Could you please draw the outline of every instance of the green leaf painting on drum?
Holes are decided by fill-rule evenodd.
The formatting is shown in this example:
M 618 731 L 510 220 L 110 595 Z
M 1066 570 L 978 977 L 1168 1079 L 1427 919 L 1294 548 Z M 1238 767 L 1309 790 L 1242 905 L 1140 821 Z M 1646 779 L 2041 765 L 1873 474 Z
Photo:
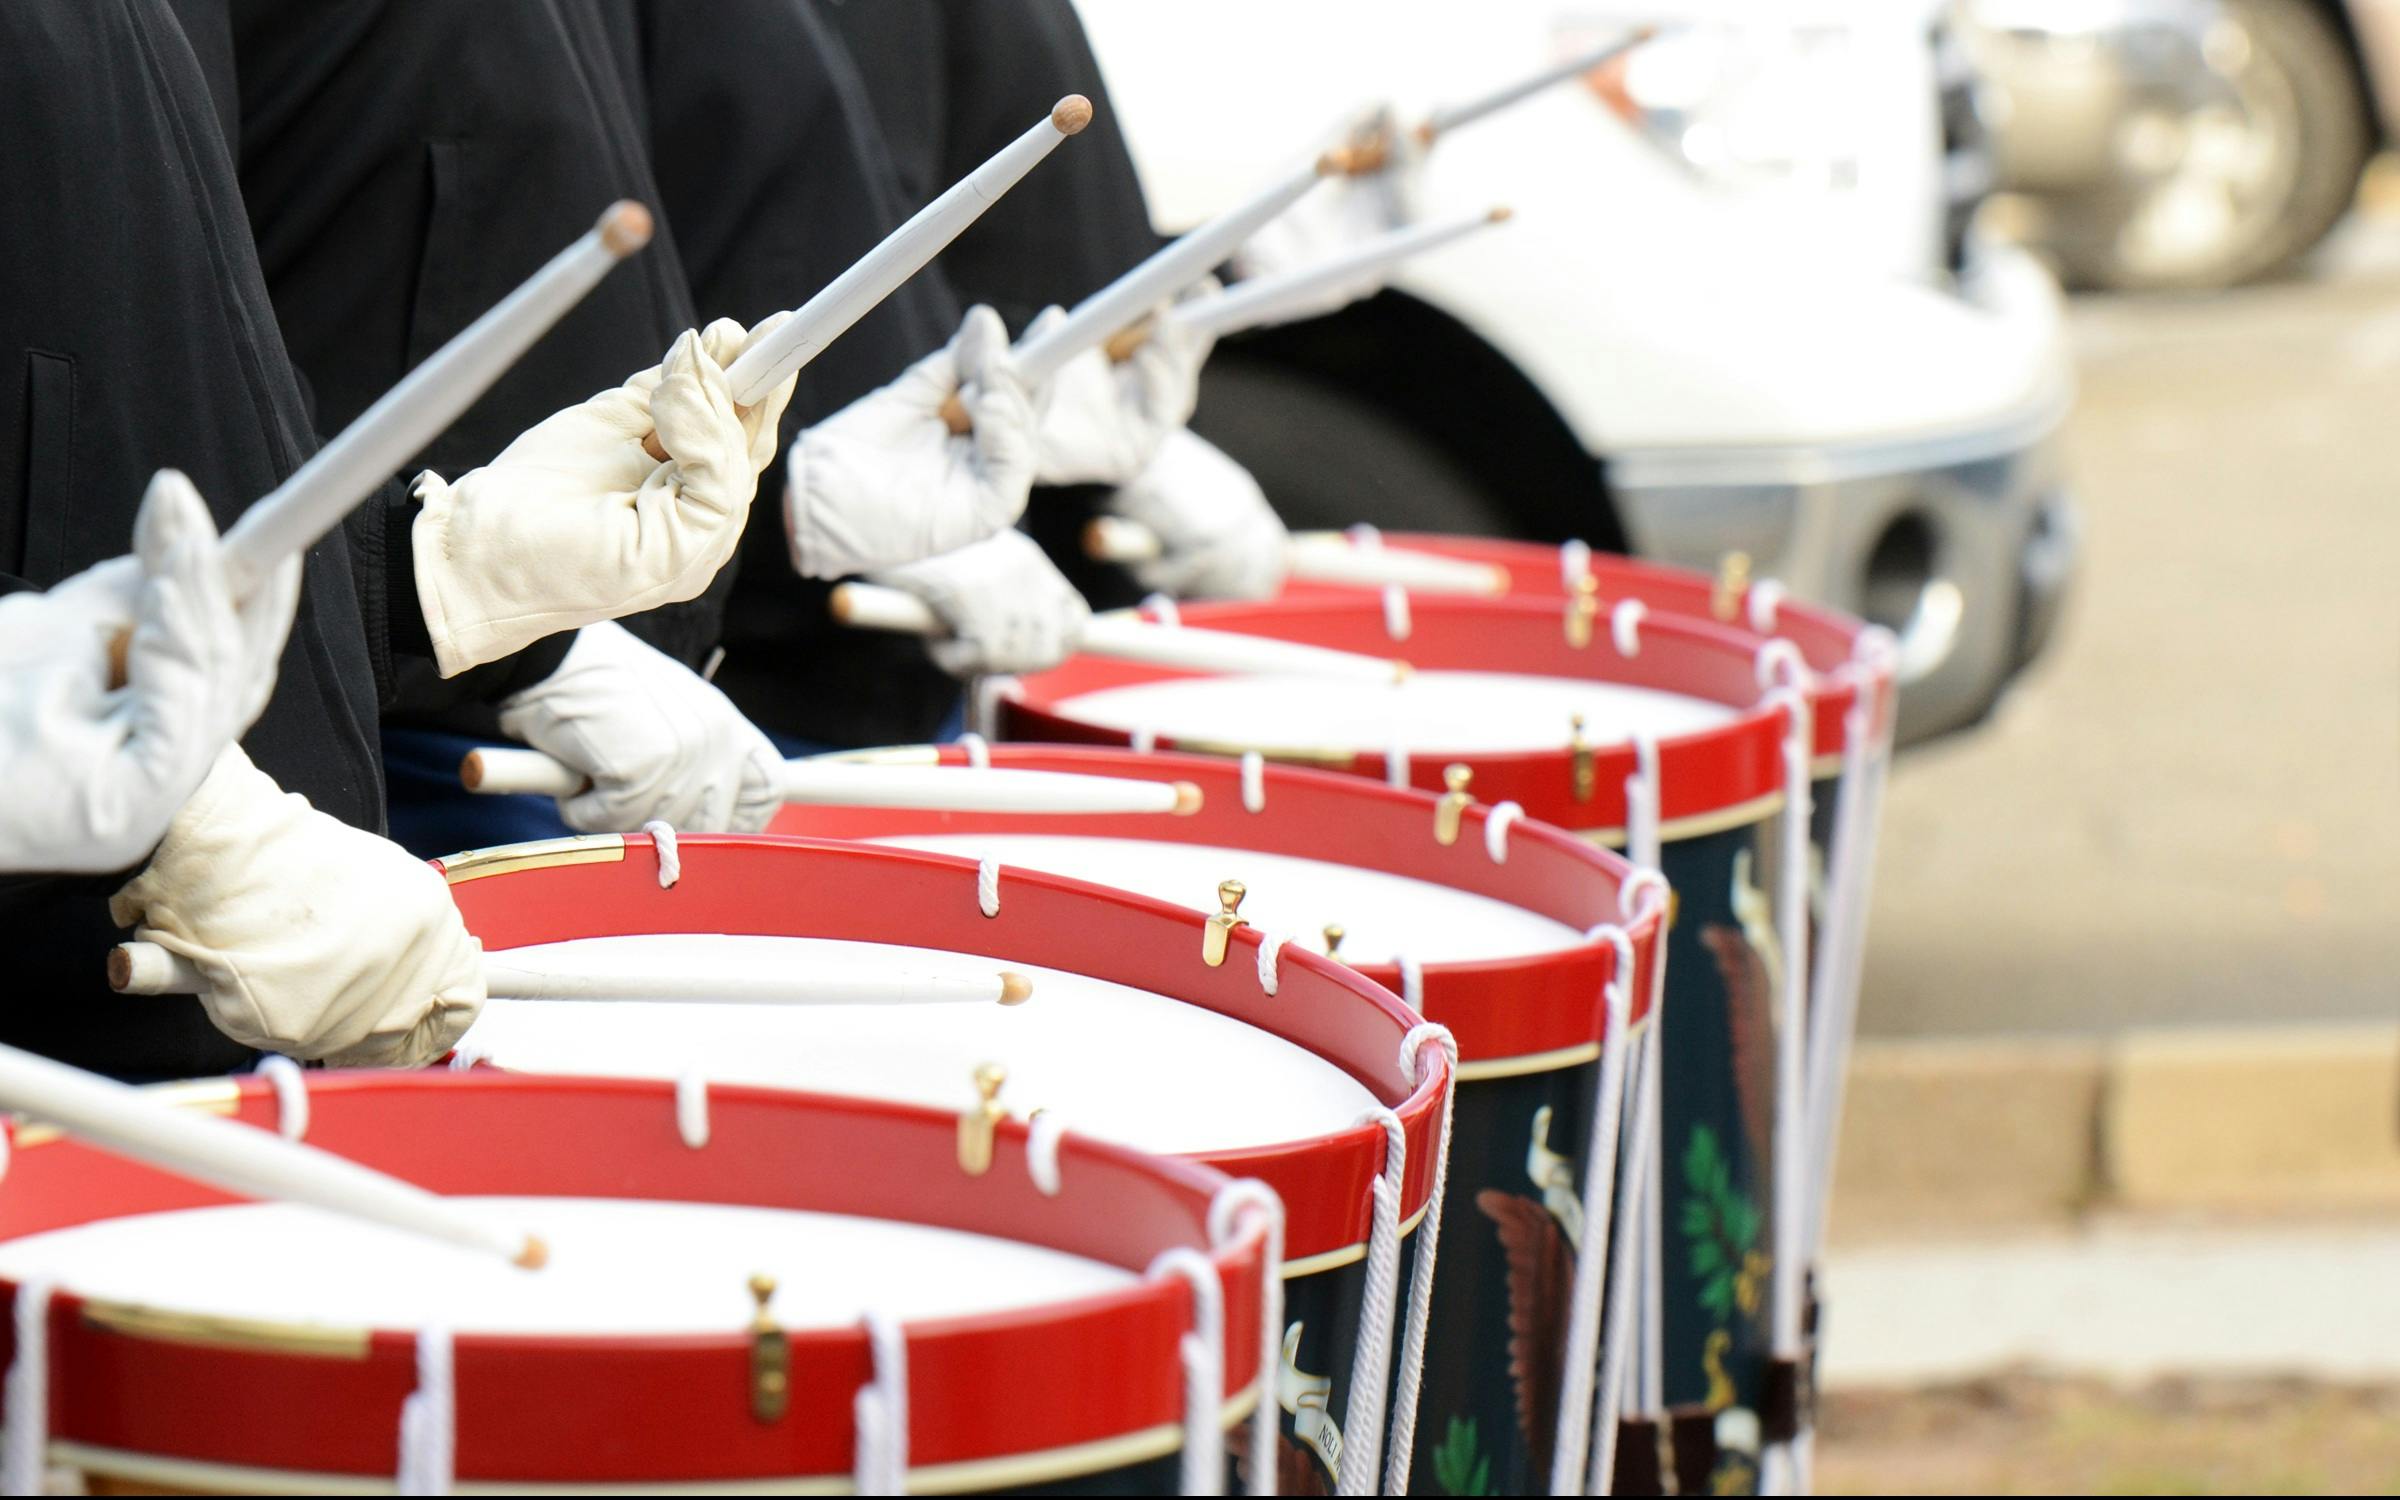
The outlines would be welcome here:
M 1443 1494 L 1455 1496 L 1485 1496 L 1490 1494 L 1490 1462 L 1480 1453 L 1476 1420 L 1454 1418 L 1449 1421 L 1445 1439 L 1434 1452 L 1435 1475 Z
M 1734 1189 L 1731 1169 L 1711 1128 L 1695 1125 L 1683 1159 L 1683 1175 L 1688 1193 L 1680 1215 L 1690 1272 L 1698 1282 L 1700 1301 L 1722 1324 L 1736 1317 L 1755 1318 L 1762 1309 L 1771 1258 L 1758 1249 L 1763 1217 L 1755 1204 Z

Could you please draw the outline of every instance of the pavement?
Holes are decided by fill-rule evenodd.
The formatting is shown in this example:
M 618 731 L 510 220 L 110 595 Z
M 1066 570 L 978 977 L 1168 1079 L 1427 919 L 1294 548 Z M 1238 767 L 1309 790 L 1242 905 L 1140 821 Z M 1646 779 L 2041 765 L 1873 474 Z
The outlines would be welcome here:
M 2058 640 L 1985 729 L 1906 755 L 1894 772 L 1862 1000 L 1862 1030 L 1873 1038 L 2116 1032 L 2134 1026 L 2400 1018 L 2400 424 L 2400 191 L 2372 191 L 2310 279 L 2201 298 L 2080 298 L 2071 316 L 2082 381 L 2068 448 L 2087 532 L 2083 574 Z

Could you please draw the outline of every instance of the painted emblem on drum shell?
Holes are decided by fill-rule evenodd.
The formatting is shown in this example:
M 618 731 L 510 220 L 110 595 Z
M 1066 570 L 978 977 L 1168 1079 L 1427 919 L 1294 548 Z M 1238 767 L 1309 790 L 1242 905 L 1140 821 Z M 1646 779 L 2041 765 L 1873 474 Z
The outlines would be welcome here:
M 1509 1367 L 1516 1399 L 1516 1417 L 1536 1474 L 1549 1471 L 1565 1361 L 1565 1334 L 1576 1252 L 1584 1229 L 1583 1207 L 1577 1194 L 1574 1162 L 1550 1149 L 1547 1139 L 1553 1111 L 1546 1104 L 1533 1115 L 1525 1170 L 1540 1199 L 1487 1188 L 1476 1195 L 1477 1206 L 1495 1226 L 1506 1258 L 1509 1311 Z
M 1338 1482 L 1343 1443 L 1340 1427 L 1329 1409 L 1333 1382 L 1329 1376 L 1306 1373 L 1297 1362 L 1304 1324 L 1296 1322 L 1289 1325 L 1283 1343 L 1278 1385 L 1278 1401 L 1284 1411 L 1293 1417 L 1295 1437 L 1324 1464 L 1327 1472 Z M 1292 1478 L 1287 1464 L 1282 1477 Z

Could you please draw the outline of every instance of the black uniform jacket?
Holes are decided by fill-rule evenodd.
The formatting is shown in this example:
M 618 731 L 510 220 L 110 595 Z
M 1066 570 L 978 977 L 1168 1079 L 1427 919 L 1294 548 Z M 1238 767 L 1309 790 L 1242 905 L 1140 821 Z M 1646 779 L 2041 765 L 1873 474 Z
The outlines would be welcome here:
M 0 575 L 0 586 L 45 586 L 128 549 L 140 498 L 153 470 L 174 465 L 190 475 L 223 527 L 291 471 L 315 444 L 266 293 L 201 68 L 165 0 L 10 0 L 0 7 L 0 100 L 10 148 L 0 154 L 0 204 L 11 227 L 0 244 Z M 223 1071 L 244 1057 L 188 1001 L 114 997 L 101 979 L 108 945 L 119 938 L 105 911 L 118 877 L 0 882 L 0 923 L 12 960 L 0 990 L 0 1038 L 121 1074 L 168 1076 Z M 354 588 L 352 547 L 338 533 L 313 549 L 275 697 L 244 743 L 262 769 L 325 812 L 362 827 L 379 828 L 383 799 L 374 741 L 378 694 L 362 612 L 382 608 Z M 360 530 L 374 548 L 373 508 Z

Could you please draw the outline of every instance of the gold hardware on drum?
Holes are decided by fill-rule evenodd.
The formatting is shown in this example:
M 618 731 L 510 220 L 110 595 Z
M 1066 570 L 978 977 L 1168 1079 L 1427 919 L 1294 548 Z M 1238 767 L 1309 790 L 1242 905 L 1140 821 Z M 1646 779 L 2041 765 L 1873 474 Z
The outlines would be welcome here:
M 1721 557 L 1714 584 L 1711 604 L 1712 612 L 1718 620 L 1729 623 L 1736 620 L 1744 597 L 1750 585 L 1752 573 L 1752 560 L 1746 552 L 1732 550 Z
M 1445 847 L 1455 845 L 1460 835 L 1463 813 L 1473 800 L 1468 790 L 1473 775 L 1472 768 L 1464 763 L 1452 763 L 1444 768 L 1444 784 L 1449 789 L 1436 808 L 1435 835 L 1437 843 Z
M 747 1286 L 756 1306 L 751 1324 L 750 1401 L 752 1416 L 763 1425 L 779 1421 L 789 1408 L 791 1355 L 788 1335 L 771 1315 L 770 1304 L 778 1285 L 774 1277 L 760 1272 L 751 1276 Z
M 978 1104 L 959 1115 L 957 1155 L 960 1169 L 971 1178 L 987 1174 L 992 1164 L 997 1123 L 1006 1118 L 1007 1111 L 997 1098 L 1006 1078 L 1005 1070 L 997 1063 L 984 1063 L 975 1070 L 974 1083 L 979 1096 Z
M 1593 800 L 1596 789 L 1596 764 L 1595 753 L 1587 738 L 1585 717 L 1576 714 L 1570 721 L 1571 787 L 1574 800 L 1579 803 L 1588 803 Z
M 1237 913 L 1248 892 L 1242 881 L 1229 879 L 1220 883 L 1217 892 L 1221 911 L 1208 919 L 1203 935 L 1203 960 L 1209 967 L 1218 967 L 1224 963 L 1228 950 L 1230 935 L 1235 928 L 1247 925 Z
M 1580 650 L 1589 646 L 1594 636 L 1595 623 L 1600 611 L 1598 579 L 1588 573 L 1576 580 L 1575 591 L 1566 604 L 1564 619 L 1565 638 L 1570 646 Z
M 1340 945 L 1346 936 L 1346 929 L 1340 924 L 1327 924 L 1322 928 L 1322 933 L 1326 956 L 1330 958 L 1338 958 Z

